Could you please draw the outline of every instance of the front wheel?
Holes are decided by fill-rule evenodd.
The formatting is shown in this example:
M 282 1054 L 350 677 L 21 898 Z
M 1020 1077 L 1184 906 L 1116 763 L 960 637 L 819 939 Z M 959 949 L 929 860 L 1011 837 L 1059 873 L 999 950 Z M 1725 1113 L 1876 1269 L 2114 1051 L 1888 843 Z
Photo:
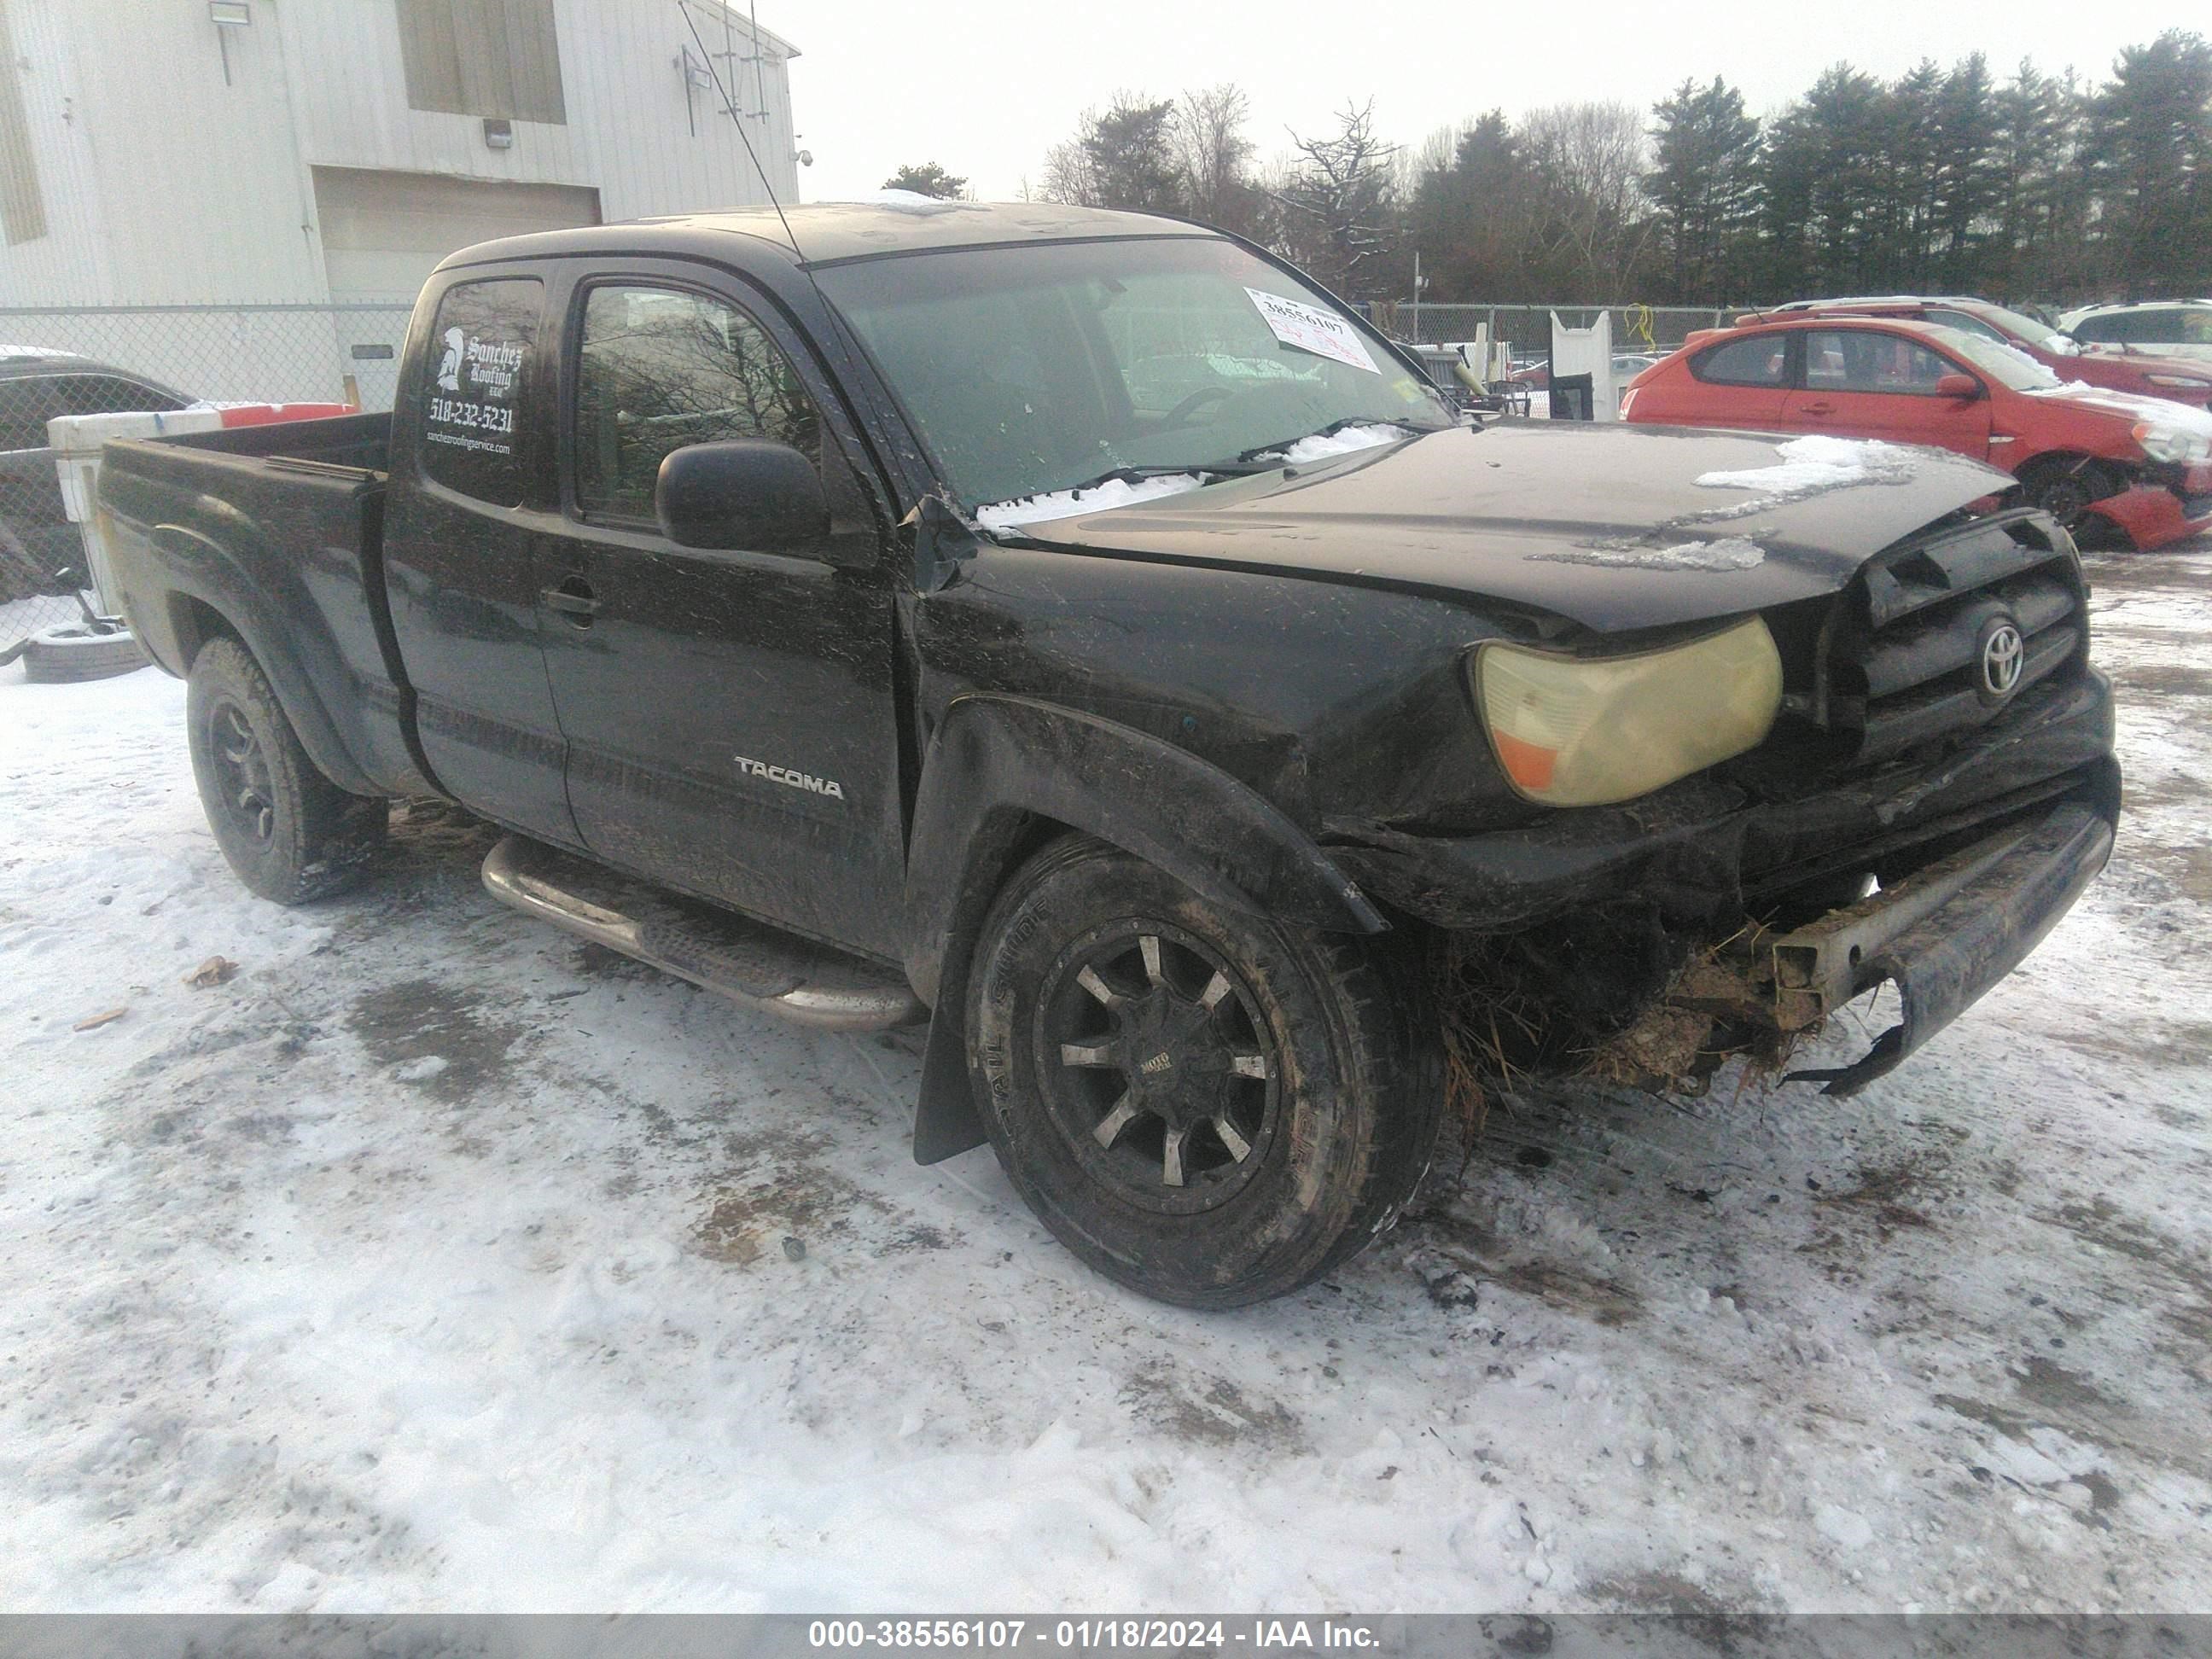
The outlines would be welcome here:
M 1085 837 L 1049 847 L 1014 877 L 985 921 L 968 991 L 969 1061 L 979 1110 L 1007 1176 L 1050 1231 L 1089 1265 L 1149 1297 L 1201 1310 L 1243 1306 L 1290 1291 L 1334 1269 L 1392 1223 L 1424 1173 L 1435 1140 L 1442 1090 L 1428 998 L 1367 942 L 1314 933 L 1213 906 L 1146 861 Z
M 2114 470 L 2094 461 L 2072 463 L 2061 460 L 2037 466 L 2022 478 L 2028 501 L 2051 515 L 2070 533 L 2078 537 L 2094 528 L 2090 506 L 2119 493 L 2124 486 Z
M 216 638 L 198 653 L 188 678 L 188 739 L 198 792 L 216 842 L 241 882 L 259 896 L 286 905 L 300 903 L 337 891 L 358 880 L 384 842 L 389 803 L 342 792 L 319 771 L 305 751 L 261 669 L 243 647 L 230 638 Z

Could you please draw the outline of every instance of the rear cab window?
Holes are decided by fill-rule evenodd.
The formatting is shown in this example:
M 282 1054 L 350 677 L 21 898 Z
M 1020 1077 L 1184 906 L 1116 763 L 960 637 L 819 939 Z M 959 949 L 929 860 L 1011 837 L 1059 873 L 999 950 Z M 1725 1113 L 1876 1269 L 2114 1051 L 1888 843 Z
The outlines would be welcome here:
M 544 301 L 544 284 L 535 277 L 506 276 L 456 283 L 441 297 L 422 362 L 421 470 L 432 480 L 477 500 L 502 506 L 520 505 L 529 495 L 526 432 L 518 417 L 536 369 L 536 348 Z
M 1781 388 L 1786 381 L 1787 335 L 1777 333 L 1727 342 L 1705 351 L 1691 362 L 1692 373 L 1698 380 L 1717 385 Z

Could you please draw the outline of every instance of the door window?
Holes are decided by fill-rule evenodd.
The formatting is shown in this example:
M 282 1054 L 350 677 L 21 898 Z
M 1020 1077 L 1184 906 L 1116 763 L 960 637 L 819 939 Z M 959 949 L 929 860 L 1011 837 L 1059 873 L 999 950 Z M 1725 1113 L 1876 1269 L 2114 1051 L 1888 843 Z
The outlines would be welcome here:
M 1805 384 L 1808 390 L 1887 394 L 1932 395 L 1940 379 L 1960 371 L 1945 358 L 1917 343 L 1900 336 L 1862 330 L 1812 332 L 1807 337 Z
M 792 362 L 757 323 L 731 305 L 708 296 L 671 289 L 608 285 L 591 289 L 586 298 L 575 384 L 574 477 L 576 506 L 586 515 L 651 520 L 654 515 L 654 490 L 661 460 L 675 449 L 699 443 L 758 437 L 788 444 L 820 465 L 821 420 Z
M 1784 383 L 1786 337 L 1779 333 L 1751 337 L 1725 343 L 1701 354 L 1692 365 L 1698 380 L 1712 384 L 1778 388 Z
M 529 494 L 518 421 L 531 373 L 542 301 L 542 283 L 535 278 L 501 278 L 460 283 L 447 290 L 440 303 L 423 363 L 422 470 L 434 481 L 482 501 L 502 506 L 520 505 Z

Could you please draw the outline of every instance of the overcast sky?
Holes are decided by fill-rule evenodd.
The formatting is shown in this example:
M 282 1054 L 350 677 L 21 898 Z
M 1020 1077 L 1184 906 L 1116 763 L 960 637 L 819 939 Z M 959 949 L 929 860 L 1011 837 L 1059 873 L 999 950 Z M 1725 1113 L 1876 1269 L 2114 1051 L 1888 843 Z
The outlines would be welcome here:
M 1352 5 L 1314 0 L 1130 0 L 1072 4 L 1064 0 L 761 0 L 760 21 L 800 48 L 790 71 L 798 127 L 815 163 L 800 173 L 801 196 L 817 201 L 874 191 L 898 164 L 936 160 L 989 200 L 1016 196 L 1025 176 L 1036 182 L 1046 147 L 1072 132 L 1080 112 L 1125 88 L 1168 98 L 1182 89 L 1234 79 L 1251 95 L 1253 136 L 1264 159 L 1288 148 L 1285 128 L 1321 130 L 1346 100 L 1375 96 L 1379 126 L 1392 139 L 1414 145 L 1432 130 L 1499 106 L 1513 115 L 1562 100 L 1618 98 L 1648 106 L 1686 76 L 1724 76 L 1759 113 L 1787 102 L 1838 58 L 1887 77 L 1929 56 L 1944 64 L 1980 49 L 2002 77 L 2025 55 L 2051 73 L 2071 67 L 2101 80 L 2118 50 L 2174 27 L 2207 27 L 2200 5 L 2155 0 L 1860 0 L 1821 6 L 1690 3 L 1535 5 L 1522 0 Z

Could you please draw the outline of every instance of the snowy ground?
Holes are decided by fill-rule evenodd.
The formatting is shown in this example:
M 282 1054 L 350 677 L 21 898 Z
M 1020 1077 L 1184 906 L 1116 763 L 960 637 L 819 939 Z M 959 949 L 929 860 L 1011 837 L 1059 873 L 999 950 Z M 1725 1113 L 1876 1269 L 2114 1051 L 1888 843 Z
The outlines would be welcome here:
M 393 864 L 366 893 L 292 914 L 246 897 L 221 865 L 188 779 L 179 687 L 151 670 L 108 684 L 36 687 L 0 671 L 0 1035 L 9 1103 L 0 1157 L 0 1606 L 11 1609 L 1035 1608 L 2202 1609 L 2212 1605 L 2212 545 L 2098 563 L 2099 655 L 2120 678 L 2131 811 L 2112 869 L 2028 965 L 1903 1072 L 1852 1103 L 1729 1087 L 1681 1105 L 1584 1091 L 1498 1110 L 1465 1170 L 1443 1170 L 1405 1224 L 1333 1282 L 1260 1311 L 1199 1317 L 1141 1303 L 1080 1269 L 1026 1216 L 984 1152 L 921 1170 L 906 1155 L 915 1042 L 802 1034 L 586 948 L 492 904 L 476 883 L 482 830 L 422 808 L 398 827 Z M 226 985 L 181 982 L 217 953 L 242 965 Z

